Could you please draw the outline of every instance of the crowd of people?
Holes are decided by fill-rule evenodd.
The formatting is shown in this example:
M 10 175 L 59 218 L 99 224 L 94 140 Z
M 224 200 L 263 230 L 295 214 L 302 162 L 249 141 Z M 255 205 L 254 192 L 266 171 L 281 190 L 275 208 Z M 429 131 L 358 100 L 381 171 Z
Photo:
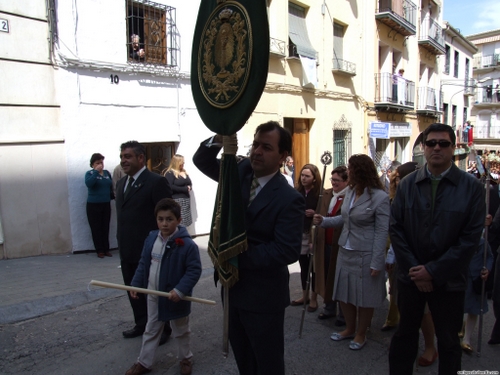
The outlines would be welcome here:
M 450 125 L 432 124 L 422 133 L 426 165 L 420 167 L 415 163 L 396 164 L 381 179 L 372 158 L 363 154 L 351 155 L 346 166 L 334 166 L 330 176 L 331 188 L 323 190 L 324 182 L 317 166 L 309 163 L 300 167 L 294 189 L 285 176 L 296 178 L 291 154 L 292 135 L 276 122 L 271 121 L 257 126 L 249 156 L 237 163 L 243 201 L 247 249 L 237 256 L 239 279 L 229 290 L 228 308 L 229 316 L 228 336 L 239 372 L 245 375 L 284 375 L 284 313 L 287 306 L 305 306 L 310 314 L 318 310 L 321 296 L 323 305 L 317 319 L 335 318 L 340 331 L 331 333 L 330 339 L 337 342 L 348 340 L 350 350 L 359 351 L 365 347 L 375 308 L 381 308 L 387 296 L 386 279 L 389 283 L 389 310 L 382 331 L 394 330 L 389 353 L 390 375 L 412 375 L 415 362 L 425 367 L 439 360 L 439 374 L 457 374 L 461 369 L 461 352 L 472 353 L 471 337 L 479 314 L 488 310 L 482 295 L 491 286 L 494 255 L 500 244 L 500 208 L 486 212 L 485 190 L 480 181 L 453 164 L 456 136 Z M 190 295 L 201 274 L 200 253 L 185 228 L 192 223 L 189 199 L 192 183 L 184 167 L 184 157 L 175 155 L 164 177 L 147 171 L 145 148 L 136 141 L 121 144 L 119 173 L 124 173 L 114 187 L 111 174 L 103 169 L 104 155 L 93 153 L 85 180 L 89 193 L 87 212 L 98 257 L 109 256 L 109 243 L 102 239 L 109 234 L 109 200 L 116 198 L 118 226 L 117 234 L 124 284 L 169 292 L 169 298 L 128 292 L 136 324 L 122 334 L 126 338 L 142 336 L 142 348 L 138 359 L 125 375 L 139 375 L 152 371 L 156 349 L 172 334 L 177 339 L 180 374 L 191 374 L 193 354 L 190 349 L 189 302 L 182 298 Z M 215 135 L 201 143 L 193 158 L 194 165 L 214 181 L 219 181 L 220 161 L 217 156 L 223 145 L 222 135 Z M 290 302 L 288 265 L 299 261 L 302 295 Z M 500 344 L 500 286 L 496 285 L 493 294 L 496 322 L 488 344 Z M 424 335 L 425 351 L 418 357 L 419 329 Z M 482 265 L 483 253 L 490 247 L 488 262 Z M 490 236 L 482 237 L 486 226 Z

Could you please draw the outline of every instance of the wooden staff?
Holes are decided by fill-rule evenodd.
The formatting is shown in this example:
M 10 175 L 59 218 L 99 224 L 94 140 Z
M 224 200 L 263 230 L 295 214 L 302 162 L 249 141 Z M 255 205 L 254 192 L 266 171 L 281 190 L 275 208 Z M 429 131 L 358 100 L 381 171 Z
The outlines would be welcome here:
M 117 284 L 99 281 L 95 280 L 91 280 L 90 285 L 100 286 L 101 287 L 110 288 L 128 291 L 134 291 L 138 293 L 149 294 L 165 297 L 170 297 L 170 293 L 147 289 Z M 216 303 L 215 301 L 198 298 L 186 296 L 181 300 L 183 300 L 211 305 L 215 305 Z
M 316 209 L 316 214 L 320 210 L 322 202 L 324 186 L 324 182 L 326 174 L 326 169 L 328 165 L 332 163 L 332 157 L 330 151 L 325 151 L 321 158 L 321 162 L 324 166 L 323 173 L 318 202 Z M 309 261 L 305 296 L 308 296 L 311 280 L 312 267 L 314 260 L 314 254 L 316 250 L 315 245 L 316 233 L 317 227 L 313 224 L 311 227 L 311 239 L 313 246 Z M 304 297 L 302 313 L 299 331 L 299 338 L 301 338 L 305 315 L 306 309 L 307 299 L 308 298 Z

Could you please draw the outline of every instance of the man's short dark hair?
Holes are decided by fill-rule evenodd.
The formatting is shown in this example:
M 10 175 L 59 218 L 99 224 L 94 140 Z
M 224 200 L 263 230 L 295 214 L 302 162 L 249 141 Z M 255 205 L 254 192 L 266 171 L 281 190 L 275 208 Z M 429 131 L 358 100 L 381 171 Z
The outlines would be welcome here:
M 292 150 L 292 137 L 289 131 L 283 127 L 276 121 L 269 121 L 262 124 L 257 127 L 255 133 L 256 134 L 259 132 L 270 132 L 276 129 L 279 133 L 280 137 L 278 145 L 279 147 L 279 153 L 283 153 L 285 150 L 289 155 Z
M 449 136 L 453 146 L 454 145 L 456 144 L 456 136 L 454 131 L 452 127 L 446 124 L 438 123 L 434 123 L 424 130 L 423 134 L 423 138 L 422 142 L 424 143 L 427 139 L 428 134 L 432 132 L 446 132 L 450 135 Z
M 146 159 L 146 149 L 143 145 L 136 141 L 129 141 L 124 143 L 120 145 L 120 150 L 123 151 L 128 148 L 129 148 L 133 149 L 136 156 L 140 155 L 144 155 L 145 159 Z
M 98 153 L 93 153 L 90 159 L 90 167 L 93 167 L 93 164 L 97 161 L 106 159 L 105 158 L 102 154 Z
M 337 166 L 336 168 L 332 170 L 331 175 L 336 174 L 337 174 L 341 177 L 343 181 L 347 181 L 348 177 L 347 171 L 347 167 L 345 166 Z
M 159 211 L 171 211 L 178 220 L 181 216 L 181 208 L 179 204 L 174 200 L 170 198 L 163 198 L 156 204 L 154 212 L 156 218 L 157 214 L 158 216 Z

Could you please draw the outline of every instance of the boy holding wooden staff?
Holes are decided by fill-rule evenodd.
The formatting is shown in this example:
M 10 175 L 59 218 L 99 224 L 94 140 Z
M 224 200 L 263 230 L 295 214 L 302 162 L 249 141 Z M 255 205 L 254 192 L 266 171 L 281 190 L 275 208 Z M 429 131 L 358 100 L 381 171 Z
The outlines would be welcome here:
M 140 262 L 131 284 L 132 286 L 162 291 L 171 293 L 169 298 L 148 294 L 147 298 L 148 310 L 148 320 L 144 334 L 141 351 L 137 362 L 127 371 L 125 375 L 142 375 L 150 372 L 154 361 L 155 352 L 159 344 L 165 321 L 170 321 L 172 333 L 178 344 L 178 357 L 180 361 L 180 374 L 185 375 L 191 374 L 192 368 L 192 353 L 190 349 L 190 337 L 189 318 L 191 302 L 180 299 L 186 296 L 191 296 L 193 289 L 201 275 L 201 264 L 198 247 L 192 240 L 185 227 L 179 225 L 181 222 L 180 205 L 168 197 L 158 202 L 155 208 L 155 214 L 159 230 L 152 231 L 146 239 L 143 248 Z M 132 298 L 138 298 L 137 292 L 130 291 Z

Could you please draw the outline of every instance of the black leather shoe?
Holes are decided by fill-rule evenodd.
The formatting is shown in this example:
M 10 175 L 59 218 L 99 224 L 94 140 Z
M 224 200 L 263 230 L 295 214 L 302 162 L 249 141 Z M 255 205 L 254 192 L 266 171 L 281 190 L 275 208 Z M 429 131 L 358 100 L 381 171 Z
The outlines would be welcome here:
M 381 328 L 381 332 L 382 331 L 384 332 L 389 331 L 395 328 L 397 326 L 387 325 L 384 324 Z
M 143 334 L 145 329 L 137 326 L 135 326 L 135 327 L 129 330 L 123 331 L 122 333 L 125 339 L 126 338 L 134 338 L 142 335 Z
M 159 342 L 159 346 L 162 346 L 163 345 L 169 340 L 170 336 L 171 335 L 166 334 L 165 331 L 164 331 L 161 336 L 161 338 Z
M 344 326 L 346 324 L 345 321 L 338 319 L 337 319 L 334 324 L 335 326 L 340 327 Z
M 490 338 L 490 340 L 488 342 L 489 345 L 496 345 L 500 344 L 500 338 Z

